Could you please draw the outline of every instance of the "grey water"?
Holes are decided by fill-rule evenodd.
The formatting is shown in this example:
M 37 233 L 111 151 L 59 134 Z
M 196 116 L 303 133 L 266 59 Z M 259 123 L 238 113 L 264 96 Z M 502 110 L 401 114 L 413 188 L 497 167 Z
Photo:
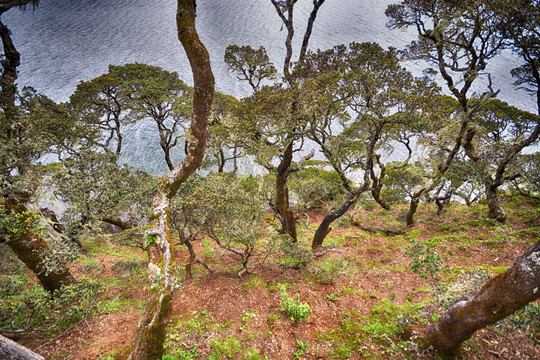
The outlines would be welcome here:
M 14 42 L 22 57 L 18 82 L 19 86 L 31 86 L 56 101 L 67 102 L 79 82 L 89 80 L 107 72 L 109 64 L 119 65 L 136 62 L 159 66 L 170 71 L 176 71 L 184 82 L 192 84 L 191 69 L 176 34 L 176 0 L 42 0 L 36 10 L 13 9 L 3 15 L 3 21 L 11 30 Z M 270 0 L 197 0 L 197 26 L 199 34 L 209 51 L 216 80 L 216 90 L 241 98 L 249 94 L 249 88 L 228 71 L 223 59 L 225 49 L 229 44 L 264 46 L 277 69 L 281 69 L 285 50 L 284 42 L 286 34 Z M 386 26 L 385 8 L 396 0 L 327 0 L 321 8 L 313 30 L 309 49 L 326 49 L 336 45 L 354 42 L 377 42 L 384 47 L 404 48 L 416 36 L 413 31 L 389 30 Z M 125 146 L 125 161 L 154 174 L 163 174 L 166 168 L 152 123 L 143 122 L 130 129 L 130 134 Z M 519 66 L 518 58 L 506 51 L 488 66 L 495 87 L 501 90 L 499 97 L 515 106 L 536 113 L 534 98 L 512 86 L 511 69 Z M 301 39 L 311 8 L 312 0 L 299 0 L 295 9 L 296 50 Z M 406 64 L 413 73 L 420 74 L 423 64 Z M 179 152 L 175 154 L 177 162 L 183 156 Z M 482 93 L 485 82 L 476 88 Z

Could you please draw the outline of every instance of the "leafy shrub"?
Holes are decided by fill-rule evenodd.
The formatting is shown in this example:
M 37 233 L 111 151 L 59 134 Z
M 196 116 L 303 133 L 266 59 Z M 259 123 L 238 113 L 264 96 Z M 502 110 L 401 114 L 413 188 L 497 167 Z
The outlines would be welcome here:
M 445 246 L 440 245 L 439 242 L 433 239 L 423 243 L 412 240 L 410 245 L 405 247 L 405 254 L 412 260 L 409 266 L 412 271 L 420 276 L 420 278 L 427 280 L 431 280 L 435 289 L 436 293 L 440 294 L 440 291 L 438 275 L 441 271 L 448 269 L 448 266 L 444 265 L 447 256 L 436 251 L 438 247 L 440 252 L 447 250 Z
M 287 236 L 283 236 L 282 241 L 280 245 L 280 249 L 284 256 L 278 260 L 283 265 L 288 266 L 296 269 L 308 267 L 313 261 L 313 255 L 310 250 L 305 248 L 297 242 L 294 242 L 291 238 Z
M 302 168 L 297 172 L 292 173 L 290 177 L 289 186 L 290 190 L 298 199 L 299 204 L 306 210 L 321 208 L 324 205 L 339 201 L 342 197 L 341 191 L 342 187 L 341 185 L 342 181 L 335 171 L 328 171 L 314 165 L 319 163 L 315 161 L 309 161 L 305 163 L 313 165 Z
M 111 268 L 111 270 L 115 273 L 119 273 L 123 276 L 128 276 L 138 272 L 141 270 L 141 264 L 135 261 L 132 261 L 120 260 L 114 264 Z
M 247 270 L 249 260 L 253 256 L 259 240 L 268 236 L 268 231 L 261 223 L 264 214 L 261 202 L 254 188 L 253 179 L 240 177 L 229 174 L 209 174 L 203 178 L 194 177 L 186 182 L 180 190 L 171 213 L 171 223 L 178 233 L 181 243 L 191 242 L 200 235 L 204 235 L 211 239 L 220 247 L 240 257 L 243 268 Z
M 98 304 L 95 297 L 103 290 L 100 284 L 85 277 L 80 277 L 77 283 L 63 287 L 55 292 L 52 296 L 36 284 L 30 289 L 14 295 L 6 297 L 0 301 L 0 329 L 4 331 L 10 331 L 18 329 L 26 329 L 30 328 L 52 334 L 65 330 L 82 319 L 92 316 L 98 312 Z

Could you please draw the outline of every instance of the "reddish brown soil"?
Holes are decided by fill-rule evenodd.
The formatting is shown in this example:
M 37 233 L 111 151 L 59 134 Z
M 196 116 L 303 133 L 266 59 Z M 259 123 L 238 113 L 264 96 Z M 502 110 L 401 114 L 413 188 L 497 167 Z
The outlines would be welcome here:
M 405 231 L 402 239 L 365 232 L 354 227 L 334 230 L 330 237 L 342 236 L 344 240 L 342 244 L 315 258 L 315 266 L 326 259 L 335 257 L 348 262 L 356 271 L 343 273 L 326 283 L 315 282 L 313 270 L 287 268 L 273 261 L 253 266 L 255 273 L 238 277 L 239 266 L 236 258 L 217 249 L 214 258 L 205 258 L 209 265 L 220 270 L 210 273 L 201 267 L 197 267 L 194 280 L 184 281 L 175 296 L 172 325 L 206 311 L 211 323 L 228 324 L 220 330 L 213 330 L 196 338 L 188 336 L 183 339 L 183 347 L 188 350 L 198 343 L 199 359 L 206 359 L 212 350 L 212 341 L 232 335 L 241 340 L 244 349 L 257 349 L 269 359 L 293 359 L 293 353 L 298 350 L 297 339 L 310 345 L 301 359 L 325 359 L 332 350 L 332 341 L 322 339 L 331 330 L 343 325 L 344 314 L 355 311 L 360 315 L 368 315 L 372 307 L 386 298 L 401 305 L 407 301 L 415 303 L 430 296 L 429 284 L 407 269 L 409 259 L 404 253 L 402 245 L 411 231 L 418 231 L 417 240 L 425 240 L 438 234 L 441 225 L 454 225 L 460 221 L 477 217 L 452 213 L 437 217 L 431 209 L 423 209 L 419 217 L 421 223 Z M 132 309 L 127 311 L 118 311 L 83 321 L 51 340 L 25 339 L 25 343 L 49 359 L 104 359 L 106 355 L 114 354 L 114 359 L 126 359 L 141 312 Z M 520 330 L 503 324 L 479 331 L 472 340 L 464 344 L 459 359 L 540 359 L 540 348 Z M 535 239 L 523 237 L 518 241 L 493 243 L 483 242 L 465 246 L 454 241 L 445 243 L 455 254 L 448 259 L 449 266 L 509 266 Z M 309 303 L 313 311 L 306 322 L 292 323 L 280 311 L 280 294 L 274 287 L 275 283 L 287 283 L 289 295 L 299 294 L 301 301 Z M 377 358 L 385 359 L 404 358 L 403 354 L 388 354 L 387 346 L 376 341 L 367 340 L 359 346 L 364 355 L 355 352 L 350 359 Z M 106 296 L 110 298 L 121 295 L 139 301 L 145 298 L 144 279 L 126 293 L 125 289 L 111 288 Z M 102 256 L 96 260 L 105 267 L 100 275 L 104 279 L 116 276 L 110 269 L 120 257 Z M 468 227 L 466 232 L 473 239 L 490 238 L 492 230 L 488 227 Z M 355 217 L 361 222 L 363 218 L 373 226 L 383 225 L 369 219 L 366 213 L 361 212 Z M 317 223 L 321 218 L 321 214 L 309 214 L 311 223 Z M 177 250 L 180 263 L 185 260 L 185 250 L 181 248 Z M 530 227 L 535 224 L 513 224 L 509 223 L 516 229 Z M 334 293 L 340 300 L 331 302 L 327 296 Z M 241 320 L 246 313 L 255 313 L 248 321 Z M 198 243 L 196 247 L 198 254 L 203 254 L 202 244 Z M 419 358 L 422 351 L 412 353 L 411 358 Z M 315 228 L 311 227 L 305 236 L 307 240 Z M 82 273 L 81 268 L 75 265 L 76 273 Z

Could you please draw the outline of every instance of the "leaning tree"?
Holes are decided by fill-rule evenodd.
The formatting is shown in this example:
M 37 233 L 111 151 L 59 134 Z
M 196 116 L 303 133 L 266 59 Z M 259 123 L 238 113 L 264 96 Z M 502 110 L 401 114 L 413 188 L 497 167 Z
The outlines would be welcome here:
M 10 30 L 0 21 L 0 33 L 4 54 L 1 62 L 0 85 L 0 214 L 0 242 L 6 243 L 21 260 L 33 271 L 44 288 L 52 293 L 63 285 L 71 283 L 75 280 L 64 265 L 53 269 L 45 262 L 45 255 L 51 250 L 41 234 L 40 218 L 29 206 L 34 199 L 41 181 L 35 166 L 38 159 L 45 154 L 52 153 L 58 155 L 66 150 L 74 148 L 85 130 L 81 128 L 79 123 L 73 120 L 65 109 L 31 89 L 18 90 L 16 82 L 17 78 L 17 69 L 20 64 L 20 55 L 12 40 Z M 31 0 L 0 1 L 0 17 L 13 7 L 25 7 L 31 3 L 35 7 L 39 1 Z

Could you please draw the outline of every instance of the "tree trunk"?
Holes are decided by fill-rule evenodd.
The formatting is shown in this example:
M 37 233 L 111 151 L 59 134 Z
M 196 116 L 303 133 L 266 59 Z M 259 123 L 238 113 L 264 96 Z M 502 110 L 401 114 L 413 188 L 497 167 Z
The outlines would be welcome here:
M 73 284 L 75 281 L 68 268 L 57 273 L 55 272 L 47 273 L 41 255 L 47 251 L 48 251 L 48 247 L 44 240 L 32 234 L 24 233 L 18 238 L 7 243 L 10 248 L 16 255 L 36 276 L 44 289 L 52 293 L 65 285 Z
M 520 257 L 509 270 L 492 278 L 477 292 L 469 296 L 466 296 L 451 306 L 449 310 L 441 316 L 437 322 L 426 327 L 414 329 L 420 343 L 424 346 L 432 346 L 444 356 L 453 358 L 462 342 L 471 337 L 475 331 L 494 323 L 510 315 L 540 297 L 540 240 Z
M 36 235 L 28 232 L 23 232 L 20 236 L 7 242 L 7 244 L 15 254 L 36 276 L 44 289 L 52 293 L 65 285 L 73 284 L 75 281 L 68 268 L 58 272 L 53 272 L 47 273 L 47 269 L 46 265 L 43 261 L 42 254 L 46 253 L 49 249 L 47 244 L 43 239 Z M 26 207 L 22 205 L 17 205 L 10 201 L 6 201 L 5 205 L 8 210 L 17 213 L 22 213 L 28 211 Z
M 506 220 L 506 212 L 502 209 L 497 192 L 497 188 L 492 186 L 490 184 L 486 184 L 485 189 L 486 198 L 486 202 L 488 207 L 488 218 L 493 219 L 503 224 Z
M 287 234 L 296 242 L 297 238 L 296 220 L 289 204 L 289 193 L 287 184 L 288 176 L 289 176 L 293 157 L 293 144 L 292 141 L 286 148 L 276 172 L 276 206 L 280 217 L 282 228 L 282 233 Z
M 185 50 L 193 72 L 194 86 L 192 117 L 188 149 L 186 156 L 182 162 L 165 177 L 153 199 L 152 226 L 146 233 L 149 258 L 150 281 L 149 298 L 145 311 L 138 325 L 138 330 L 133 349 L 129 359 L 134 360 L 156 360 L 161 359 L 167 326 L 171 315 L 173 291 L 176 285 L 176 279 L 169 269 L 174 261 L 174 244 L 171 238 L 169 221 L 170 213 L 170 202 L 182 183 L 201 165 L 208 136 L 208 120 L 214 93 L 214 79 L 210 64 L 208 52 L 199 38 L 195 26 L 195 9 L 196 5 L 194 0 L 178 0 L 177 19 L 178 37 Z
M 350 195 L 340 208 L 335 211 L 330 212 L 326 214 L 318 228 L 315 233 L 312 242 L 312 251 L 323 245 L 324 240 L 331 230 L 330 226 L 332 222 L 344 215 L 352 205 L 356 203 L 361 192 Z
M 0 359 L 13 360 L 46 360 L 41 355 L 37 354 L 25 347 L 1 335 L 0 336 Z
M 409 211 L 407 212 L 406 219 L 406 225 L 409 227 L 414 225 L 414 216 L 417 210 L 419 202 L 419 198 L 412 198 L 410 202 Z

